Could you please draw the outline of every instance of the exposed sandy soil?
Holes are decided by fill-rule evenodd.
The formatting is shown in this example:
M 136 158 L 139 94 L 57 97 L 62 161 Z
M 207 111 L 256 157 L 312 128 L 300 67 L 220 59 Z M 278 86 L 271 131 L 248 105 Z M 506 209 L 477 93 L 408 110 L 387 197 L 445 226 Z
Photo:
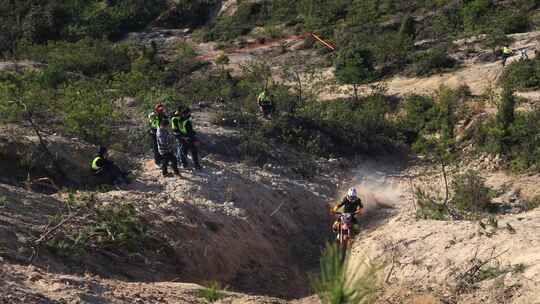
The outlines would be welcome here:
M 367 210 L 360 220 L 362 230 L 355 241 L 351 258 L 354 265 L 367 259 L 385 265 L 381 272 L 381 289 L 378 303 L 516 303 L 521 304 L 540 303 L 540 235 L 540 209 L 523 213 L 499 215 L 497 227 L 482 228 L 477 221 L 438 221 L 417 219 L 411 184 L 436 184 L 441 187 L 439 172 L 425 170 L 422 164 L 409 166 L 401 160 L 358 160 L 352 161 L 315 159 L 312 164 L 316 171 L 312 178 L 305 178 L 294 172 L 303 156 L 273 143 L 274 162 L 262 168 L 238 162 L 234 130 L 218 127 L 210 123 L 208 113 L 200 112 L 195 115 L 205 146 L 203 171 L 183 171 L 181 178 L 163 178 L 148 156 L 137 160 L 142 169 L 133 185 L 95 195 L 98 206 L 130 201 L 149 225 L 154 244 L 133 255 L 99 251 L 91 251 L 76 262 L 65 260 L 44 249 L 30 267 L 27 262 L 30 252 L 27 243 L 41 234 L 50 217 L 66 211 L 66 192 L 47 195 L 32 192 L 17 185 L 0 183 L 0 288 L 0 303 L 204 303 L 199 294 L 200 285 L 179 282 L 205 283 L 210 280 L 221 281 L 233 290 L 291 298 L 310 295 L 308 274 L 315 269 L 323 241 L 330 239 L 328 207 L 348 186 L 358 185 Z M 386 82 L 390 94 L 432 93 L 441 85 L 453 86 L 468 85 L 473 94 L 481 94 L 495 82 L 502 70 L 500 62 L 482 62 L 475 55 L 464 58 L 459 70 L 423 78 L 394 77 Z M 513 176 L 492 166 L 481 168 L 489 186 L 496 190 L 505 189 L 501 199 L 509 189 L 526 200 L 540 194 L 540 175 Z M 286 303 L 284 299 L 228 293 L 221 303 Z M 468 285 L 469 289 L 457 289 L 458 284 L 475 263 L 481 260 L 490 260 L 481 270 L 485 276 Z M 236 65 L 269 53 L 264 46 L 254 45 L 245 52 L 230 53 Z M 531 56 L 538 44 L 539 32 L 515 35 L 514 49 L 527 47 Z M 291 301 L 297 304 L 319 303 L 316 296 Z M 538 92 L 518 93 L 534 101 L 540 100 Z M 85 166 L 87 161 L 81 151 L 73 161 Z M 77 148 L 88 153 L 94 148 L 78 142 Z M 215 55 L 212 45 L 203 46 L 209 56 Z M 349 181 L 346 166 L 357 168 Z M 333 92 L 322 97 L 332 99 L 342 95 Z M 13 146 L 11 141 L 3 140 L 4 147 Z M 463 167 L 470 166 L 471 160 L 464 160 Z M 29 133 L 22 141 L 33 141 Z M 65 143 L 67 139 L 55 138 L 58 143 Z

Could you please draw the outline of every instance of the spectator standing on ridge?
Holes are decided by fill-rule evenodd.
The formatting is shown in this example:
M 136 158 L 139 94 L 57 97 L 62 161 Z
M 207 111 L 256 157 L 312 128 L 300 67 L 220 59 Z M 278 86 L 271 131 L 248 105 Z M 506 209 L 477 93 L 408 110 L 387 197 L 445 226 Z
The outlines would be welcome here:
M 257 102 L 262 113 L 264 118 L 269 118 L 273 111 L 273 102 L 271 96 L 266 88 L 257 96 Z
M 502 48 L 502 56 L 503 60 L 502 62 L 503 68 L 506 64 L 506 62 L 508 58 L 512 56 L 513 52 L 509 47 L 510 46 L 506 45 Z
M 199 160 L 198 151 L 197 145 L 198 147 L 199 142 L 193 129 L 191 114 L 191 110 L 188 108 L 180 108 L 175 112 L 175 116 L 173 119 L 172 127 L 175 134 L 178 140 L 180 147 L 179 155 L 183 167 L 188 168 L 187 155 L 190 151 L 195 169 L 200 170 L 201 168 Z
M 156 137 L 157 141 L 158 151 L 161 162 L 162 173 L 164 177 L 169 175 L 167 170 L 170 163 L 175 174 L 180 175 L 177 164 L 177 160 L 173 153 L 173 145 L 174 139 L 170 133 L 168 129 L 169 125 L 169 121 L 167 119 L 163 119 L 160 123 L 160 125 L 156 133 Z
M 167 119 L 165 112 L 165 107 L 160 103 L 155 105 L 154 109 L 155 110 L 148 114 L 148 120 L 150 131 L 151 142 L 153 149 L 155 163 L 158 167 L 161 163 L 160 152 L 158 151 L 158 147 L 156 134 L 158 129 L 159 129 L 160 125 L 163 120 Z

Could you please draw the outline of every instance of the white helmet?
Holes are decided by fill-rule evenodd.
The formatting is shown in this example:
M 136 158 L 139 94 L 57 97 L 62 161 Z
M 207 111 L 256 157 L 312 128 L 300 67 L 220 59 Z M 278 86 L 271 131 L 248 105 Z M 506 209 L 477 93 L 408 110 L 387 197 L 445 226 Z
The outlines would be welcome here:
M 347 195 L 346 195 L 348 199 L 352 200 L 357 198 L 357 192 L 355 188 L 351 188 L 347 191 Z

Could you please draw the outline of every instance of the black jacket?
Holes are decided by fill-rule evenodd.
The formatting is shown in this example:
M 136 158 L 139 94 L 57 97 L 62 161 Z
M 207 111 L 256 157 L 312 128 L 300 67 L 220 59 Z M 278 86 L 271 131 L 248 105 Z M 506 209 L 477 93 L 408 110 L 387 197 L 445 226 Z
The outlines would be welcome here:
M 339 208 L 344 207 L 344 213 L 355 213 L 357 209 L 358 208 L 362 209 L 364 207 L 360 198 L 357 198 L 351 201 L 346 197 L 344 197 L 342 201 L 335 207 Z

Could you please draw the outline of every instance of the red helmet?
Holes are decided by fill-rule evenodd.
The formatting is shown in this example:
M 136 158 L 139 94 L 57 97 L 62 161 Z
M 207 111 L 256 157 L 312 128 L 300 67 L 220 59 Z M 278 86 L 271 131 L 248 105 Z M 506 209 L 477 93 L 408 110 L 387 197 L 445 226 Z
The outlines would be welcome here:
M 156 104 L 154 108 L 154 111 L 157 113 L 163 113 L 164 109 L 164 106 L 160 103 L 158 104 Z

